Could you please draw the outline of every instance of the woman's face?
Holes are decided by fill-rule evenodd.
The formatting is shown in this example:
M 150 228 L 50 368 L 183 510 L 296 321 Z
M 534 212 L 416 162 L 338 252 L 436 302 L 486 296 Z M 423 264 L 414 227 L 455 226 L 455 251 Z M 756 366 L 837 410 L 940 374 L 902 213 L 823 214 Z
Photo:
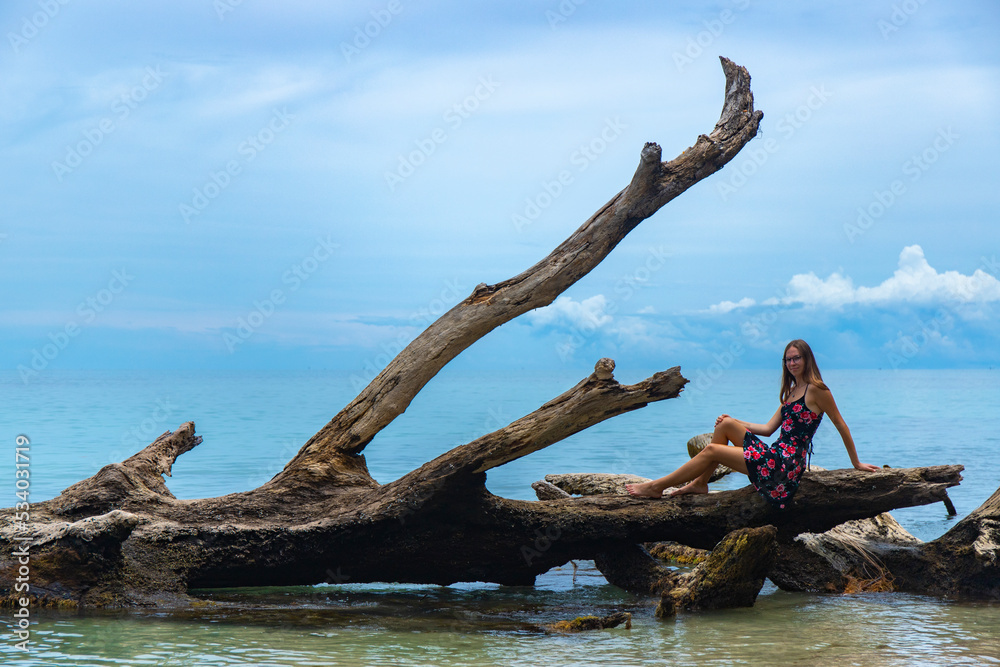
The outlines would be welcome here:
M 796 376 L 801 372 L 804 362 L 803 358 L 800 352 L 796 347 L 792 346 L 787 349 L 784 356 L 784 363 L 789 372 Z

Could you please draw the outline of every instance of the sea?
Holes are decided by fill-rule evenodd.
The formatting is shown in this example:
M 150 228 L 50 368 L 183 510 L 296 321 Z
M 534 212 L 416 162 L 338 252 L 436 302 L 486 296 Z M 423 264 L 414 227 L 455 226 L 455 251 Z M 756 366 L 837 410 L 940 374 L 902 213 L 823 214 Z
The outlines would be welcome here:
M 31 610 L 29 644 L 20 645 L 12 610 L 0 610 L 0 664 L 27 667 L 139 665 L 157 666 L 508 665 L 1000 665 L 1000 602 L 973 602 L 899 593 L 811 594 L 783 592 L 767 581 L 753 608 L 681 614 L 667 621 L 654 617 L 655 598 L 631 595 L 607 583 L 590 561 L 569 562 L 540 576 L 532 587 L 506 587 L 480 581 L 442 586 L 350 583 L 194 591 L 197 596 L 231 604 L 183 610 Z M 31 502 L 52 498 L 66 487 L 139 450 L 162 433 L 192 420 L 205 442 L 178 459 L 166 484 L 178 498 L 210 497 L 254 488 L 272 477 L 353 396 L 364 379 L 346 371 L 45 371 L 25 383 L 15 371 L 0 372 L 0 445 L 9 451 L 0 460 L 0 507 L 18 503 L 15 452 L 19 442 L 28 449 Z M 896 467 L 962 464 L 963 483 L 949 491 L 959 516 L 949 516 L 942 503 L 894 511 L 893 516 L 918 539 L 934 540 L 986 500 L 1000 485 L 1000 369 L 924 370 L 902 368 L 893 370 L 827 370 L 824 374 L 865 462 Z M 490 492 L 507 498 L 535 499 L 530 484 L 550 473 L 603 472 L 660 476 L 687 460 L 686 440 L 711 429 L 722 412 L 750 422 L 766 422 L 778 406 L 778 370 L 713 369 L 703 373 L 679 396 L 609 420 L 533 454 L 487 473 Z M 446 368 L 426 386 L 405 411 L 364 450 L 370 471 L 378 482 L 390 482 L 439 454 L 518 419 L 579 382 L 590 370 L 476 372 Z M 546 626 L 557 621 L 621 611 L 632 613 L 632 626 L 572 634 L 552 633 Z M 829 469 L 851 466 L 834 425 L 826 419 L 816 435 L 813 463 Z M 627 385 L 661 369 L 618 369 L 616 378 Z M 721 490 L 743 487 L 747 478 L 734 474 L 712 485 Z

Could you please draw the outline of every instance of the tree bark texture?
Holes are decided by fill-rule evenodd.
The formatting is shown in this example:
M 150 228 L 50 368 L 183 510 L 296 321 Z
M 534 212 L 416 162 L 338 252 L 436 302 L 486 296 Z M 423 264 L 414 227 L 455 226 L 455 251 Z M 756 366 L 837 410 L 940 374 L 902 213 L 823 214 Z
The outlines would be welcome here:
M 645 542 L 667 540 L 698 549 L 715 550 L 719 541 L 735 536 L 742 527 L 772 527 L 774 546 L 740 549 L 725 555 L 725 562 L 733 565 L 740 556 L 766 563 L 765 574 L 785 590 L 844 592 L 851 577 L 860 579 L 864 573 L 862 539 L 879 538 L 875 546 L 885 546 L 888 538 L 899 544 L 917 542 L 890 519 L 870 520 L 884 515 L 878 508 L 929 504 L 944 500 L 947 488 L 960 482 L 962 466 L 936 466 L 927 468 L 889 469 L 874 473 L 851 470 L 812 470 L 804 475 L 792 506 L 784 511 L 772 508 L 749 486 L 737 490 L 654 500 L 635 500 L 648 505 L 654 521 L 660 522 L 662 536 Z M 595 564 L 610 582 L 635 594 L 657 592 L 678 601 L 677 608 L 706 608 L 693 601 L 704 596 L 716 598 L 715 608 L 725 606 L 717 594 L 699 591 L 701 585 L 711 586 L 711 582 L 681 579 L 638 544 L 613 543 L 595 557 Z M 603 499 L 608 491 L 624 494 L 623 485 L 631 475 L 585 474 L 546 474 L 546 484 L 569 493 L 583 494 L 583 498 Z M 731 606 L 743 606 L 744 592 L 754 585 L 762 563 L 747 563 L 734 567 L 733 578 L 723 589 L 732 592 Z M 920 582 L 919 568 L 923 563 L 914 563 L 915 581 Z M 827 526 L 821 529 L 804 529 L 804 525 Z M 542 493 L 552 495 L 547 485 Z M 668 616 L 669 604 L 662 608 Z M 848 517 L 844 510 L 856 515 Z
M 753 606 L 776 556 L 775 538 L 777 532 L 772 525 L 755 528 L 743 528 L 732 532 L 719 542 L 705 561 L 694 568 L 691 572 L 681 576 L 676 587 L 663 591 L 655 613 L 659 617 L 673 617 L 679 609 L 694 611 Z
M 256 489 L 215 498 L 178 500 L 163 482 L 176 458 L 202 442 L 191 421 L 163 435 L 139 453 L 66 489 L 56 498 L 31 505 L 29 520 L 9 509 L 0 514 L 0 596 L 10 604 L 25 593 L 17 588 L 20 552 L 30 552 L 30 595 L 36 602 L 75 605 L 183 604 L 192 588 L 385 581 L 448 584 L 464 580 L 530 585 L 536 576 L 571 559 L 591 558 L 617 545 L 671 539 L 709 548 L 735 529 L 773 524 L 779 532 L 823 531 L 843 521 L 871 516 L 898 507 L 934 501 L 960 479 L 958 465 L 888 472 L 867 476 L 834 472 L 807 478 L 796 501 L 801 510 L 777 516 L 748 490 L 658 502 L 613 495 L 528 502 L 497 497 L 485 490 L 486 471 L 534 452 L 605 419 L 678 395 L 686 381 L 675 367 L 629 386 L 614 380 L 612 360 L 599 360 L 594 373 L 535 411 L 494 432 L 445 453 L 393 482 L 381 485 L 370 476 L 362 452 L 375 435 L 406 409 L 414 397 L 444 365 L 490 331 L 523 313 L 546 305 L 599 264 L 631 230 L 689 187 L 724 167 L 757 133 L 763 113 L 754 109 L 748 71 L 723 57 L 726 91 L 721 115 L 713 130 L 671 161 L 662 161 L 660 146 L 647 142 L 632 180 L 551 253 L 521 274 L 492 285 L 483 284 L 416 337 L 366 388 L 314 435 L 274 478 Z
M 941 537 L 925 543 L 903 530 L 887 515 L 868 521 L 852 522 L 821 534 L 807 533 L 780 544 L 778 564 L 769 575 L 778 586 L 787 590 L 840 593 L 861 590 L 889 590 L 966 599 L 1000 600 L 1000 489 L 984 503 Z

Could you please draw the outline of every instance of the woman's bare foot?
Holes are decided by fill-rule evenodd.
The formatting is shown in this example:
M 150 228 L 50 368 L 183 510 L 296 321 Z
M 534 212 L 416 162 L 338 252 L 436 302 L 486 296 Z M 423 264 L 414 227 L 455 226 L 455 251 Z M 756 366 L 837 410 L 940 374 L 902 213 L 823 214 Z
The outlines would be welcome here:
M 646 482 L 644 483 L 634 483 L 625 485 L 625 489 L 630 496 L 640 498 L 662 498 L 662 491 L 657 491 L 651 487 L 651 482 Z
M 686 485 L 670 492 L 670 497 L 689 494 L 703 494 L 708 493 L 708 487 L 707 483 L 702 482 L 695 480 Z

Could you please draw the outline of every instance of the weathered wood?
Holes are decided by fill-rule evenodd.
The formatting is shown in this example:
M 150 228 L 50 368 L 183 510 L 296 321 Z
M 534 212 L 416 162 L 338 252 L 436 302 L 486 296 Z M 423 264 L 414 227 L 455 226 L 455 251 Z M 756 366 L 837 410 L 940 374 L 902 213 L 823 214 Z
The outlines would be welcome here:
M 845 537 L 835 532 L 817 536 L 808 536 L 804 543 L 783 546 L 783 552 L 802 560 L 806 571 L 788 576 L 780 576 L 774 582 L 786 588 L 812 590 L 821 588 L 834 592 L 840 592 L 874 574 L 886 589 L 921 594 L 970 599 L 1000 600 L 1000 488 L 987 501 L 939 538 L 929 542 L 923 542 L 908 534 L 897 531 L 870 531 L 860 536 Z
M 683 573 L 664 567 L 654 560 L 646 549 L 636 544 L 612 545 L 607 551 L 596 554 L 594 563 L 610 583 L 630 592 L 642 595 L 656 594 L 661 598 L 655 613 L 660 617 L 672 617 L 680 610 L 692 611 L 752 606 L 776 558 L 776 528 L 769 526 L 739 529 L 726 535 L 693 570 Z
M 680 608 L 691 611 L 753 606 L 775 557 L 776 552 L 775 541 L 777 530 L 771 526 L 735 530 L 726 536 L 712 551 L 708 558 L 690 573 L 682 577 L 678 586 L 663 592 L 655 613 L 659 617 L 672 617 Z
M 531 549 L 547 550 L 548 518 L 486 492 L 484 471 L 534 451 L 617 414 L 678 395 L 686 381 L 675 367 L 630 386 L 592 375 L 520 420 L 445 454 L 395 482 L 374 488 L 357 488 L 345 503 L 320 498 L 280 508 L 253 493 L 198 500 L 178 500 L 168 493 L 158 492 L 150 475 L 172 463 L 158 453 L 186 451 L 200 442 L 190 423 L 156 441 L 141 453 L 66 489 L 59 497 L 32 506 L 30 549 L 34 566 L 32 583 L 38 596 L 53 600 L 77 600 L 86 604 L 141 603 L 163 592 L 181 593 L 191 587 L 311 583 L 331 580 L 349 566 L 351 581 L 385 581 L 448 583 L 467 580 L 531 583 L 535 575 L 548 569 L 532 562 Z M 7 511 L 0 522 L 0 542 L 8 554 L 24 531 Z M 0 555 L 0 577 L 10 590 L 17 563 L 7 555 Z M 102 545 L 101 568 L 74 566 L 88 561 L 97 544 Z M 372 556 L 371 544 L 386 544 Z
M 1000 488 L 990 498 L 941 537 L 917 547 L 888 548 L 879 555 L 893 576 L 896 590 L 935 595 L 974 599 L 1000 599 Z
M 536 493 L 536 497 L 540 500 L 550 500 L 555 499 L 570 498 L 571 495 L 557 486 L 547 481 L 541 480 L 531 483 L 532 488 Z
M 843 516 L 835 505 L 841 500 L 859 507 L 865 504 L 865 495 L 872 499 L 880 497 L 894 487 L 905 488 L 924 504 L 938 501 L 944 492 L 941 481 L 959 473 L 962 467 L 948 467 L 952 470 L 925 469 L 894 470 L 899 476 L 879 477 L 853 470 L 829 471 L 815 468 L 804 476 L 803 483 L 792 507 L 783 511 L 775 510 L 760 499 L 751 487 L 735 491 L 653 500 L 638 500 L 647 503 L 679 503 L 687 508 L 680 513 L 655 514 L 668 538 L 687 545 L 686 550 L 697 553 L 692 547 L 708 549 L 736 524 L 728 522 L 736 516 L 748 526 L 776 525 L 778 556 L 766 575 L 785 589 L 821 592 L 842 592 L 861 582 L 874 580 L 880 576 L 873 571 L 881 567 L 873 552 L 892 547 L 885 542 L 891 538 L 898 546 L 918 541 L 900 528 L 888 515 L 882 514 L 875 519 L 841 520 Z M 637 594 L 658 590 L 676 597 L 684 584 L 654 560 L 649 551 L 639 545 L 615 543 L 595 557 L 597 567 L 611 583 Z M 562 475 L 546 475 L 546 480 L 563 490 L 589 496 L 610 492 L 625 494 L 621 489 L 627 476 L 617 475 L 577 473 Z M 822 530 L 801 531 L 802 520 L 825 526 Z M 748 511 L 757 501 L 762 512 L 752 517 Z M 757 552 L 750 550 L 748 558 L 755 560 Z
M 625 496 L 584 496 L 575 502 L 608 507 L 636 503 L 645 508 L 649 521 L 663 523 L 657 537 L 643 538 L 640 542 L 670 540 L 698 548 L 710 549 L 726 534 L 741 527 L 775 525 L 779 539 L 790 539 L 804 532 L 824 532 L 847 521 L 868 518 L 896 508 L 940 502 L 947 488 L 959 484 L 963 467 L 953 465 L 902 469 L 886 469 L 876 472 L 863 472 L 851 469 L 823 471 L 813 470 L 804 474 L 793 504 L 786 510 L 778 510 L 767 504 L 749 484 L 741 489 L 658 499 L 638 499 Z M 574 474 L 574 483 L 580 488 L 586 488 L 586 474 Z M 559 475 L 546 475 L 546 480 L 561 480 Z M 601 481 L 609 475 L 595 474 Z
M 784 589 L 835 593 L 869 589 L 904 591 L 912 593 L 970 599 L 1000 600 L 1000 489 L 987 501 L 938 539 L 923 542 L 909 534 L 886 514 L 869 521 L 850 522 L 820 535 L 807 533 L 781 545 L 778 563 L 769 575 L 776 584 Z
M 583 380 L 571 390 L 548 402 L 531 414 L 500 429 L 450 451 L 400 479 L 392 485 L 404 485 L 431 478 L 464 478 L 500 466 L 539 450 L 604 420 L 638 408 L 645 407 L 648 403 L 678 396 L 687 380 L 681 376 L 679 367 L 674 367 L 633 385 L 620 385 L 613 377 L 599 378 L 596 372 Z M 605 360 L 598 360 L 598 367 Z
M 34 567 L 33 584 L 64 600 L 75 600 L 84 604 L 147 603 L 166 592 L 180 594 L 193 587 L 384 581 L 449 584 L 470 579 L 525 586 L 552 567 L 607 551 L 609 545 L 638 543 L 662 539 L 681 539 L 711 547 L 740 524 L 759 527 L 775 521 L 774 511 L 756 494 L 741 490 L 666 500 L 641 500 L 619 495 L 533 502 L 504 499 L 485 492 L 481 480 L 437 498 L 431 487 L 414 486 L 409 497 L 401 491 L 379 499 L 379 489 L 357 495 L 350 509 L 334 502 L 324 511 L 317 503 L 303 520 L 281 523 L 251 515 L 200 516 L 206 505 L 198 501 L 173 501 L 172 513 L 158 505 L 157 513 L 184 516 L 182 521 L 143 510 L 136 515 L 120 511 L 68 523 L 55 514 L 56 500 L 40 504 L 38 537 L 30 545 Z M 861 493 L 877 499 L 880 505 L 904 506 L 933 499 L 926 486 L 958 484 L 960 466 L 943 466 L 938 469 L 896 470 L 873 474 L 850 471 L 817 472 L 812 491 L 796 498 L 796 520 L 785 519 L 785 525 L 804 526 L 816 533 L 829 528 L 843 517 L 860 518 L 876 511 Z M 105 562 L 99 569 L 68 572 L 58 564 L 86 562 L 94 557 L 91 545 L 102 539 Z M 0 556 L 0 573 L 10 574 L 14 565 L 8 548 Z M 16 530 L 8 522 L 0 530 L 0 540 L 9 546 Z M 85 525 L 93 527 L 86 537 L 79 537 Z M 820 492 L 831 485 L 837 492 Z
M 106 465 L 94 476 L 69 487 L 60 494 L 59 501 L 54 508 L 55 514 L 70 515 L 94 515 L 108 513 L 125 502 L 134 509 L 161 504 L 176 499 L 166 486 L 162 475 L 171 476 L 172 466 L 177 457 L 201 443 L 202 437 L 194 435 L 194 422 L 186 422 L 174 432 L 166 432 L 137 454 L 121 462 Z
M 652 542 L 644 545 L 651 556 L 662 561 L 668 561 L 684 565 L 695 565 L 705 560 L 709 554 L 708 550 L 694 548 L 671 541 L 666 542 Z
M 439 318 L 397 355 L 355 399 L 309 440 L 285 468 L 261 489 L 295 489 L 298 494 L 315 493 L 326 495 L 353 485 L 371 486 L 360 455 L 372 438 L 407 408 L 413 398 L 435 374 L 464 349 L 500 325 L 524 313 L 551 304 L 557 296 L 597 266 L 632 229 L 691 186 L 722 168 L 757 134 L 763 113 L 754 109 L 749 75 L 746 69 L 722 57 L 721 61 L 726 78 L 726 91 L 722 113 L 711 134 L 699 136 L 695 144 L 669 162 L 662 162 L 660 146 L 647 142 L 641 153 L 639 165 L 630 183 L 545 258 L 517 276 L 492 285 L 479 284 L 472 294 Z
M 666 590 L 671 590 L 678 586 L 678 575 L 673 571 L 661 565 L 651 557 L 644 547 L 637 544 L 612 544 L 605 550 L 594 554 L 595 566 L 605 577 L 609 583 L 629 592 L 641 595 L 659 594 Z
M 628 474 L 581 473 L 569 473 L 565 474 L 549 474 L 545 476 L 545 482 L 553 485 L 568 494 L 585 496 L 611 494 L 620 495 L 627 495 L 625 484 L 646 482 L 651 480 L 640 476 Z
M 780 589 L 792 591 L 836 593 L 893 590 L 893 577 L 879 556 L 884 549 L 892 547 L 913 547 L 923 543 L 906 531 L 890 514 L 884 513 L 870 519 L 847 522 L 823 533 L 805 533 L 778 544 L 778 557 L 768 576 Z
M 550 631 L 567 633 L 614 628 L 624 623 L 626 629 L 631 629 L 631 614 L 627 612 L 617 612 L 606 616 L 600 617 L 591 615 L 578 617 L 570 621 L 559 621 L 545 627 Z
M 530 502 L 498 498 L 485 490 L 486 471 L 536 451 L 603 420 L 678 395 L 686 381 L 675 367 L 630 386 L 614 381 L 612 360 L 600 360 L 592 375 L 532 413 L 488 435 L 445 453 L 392 483 L 380 485 L 369 475 L 362 451 L 375 435 L 405 409 L 419 390 L 451 359 L 494 328 L 525 312 L 551 303 L 561 292 L 592 270 L 633 228 L 687 188 L 721 168 L 757 133 L 762 114 L 754 109 L 747 71 L 723 58 L 727 87 L 722 113 L 713 131 L 673 160 L 662 163 L 659 145 L 646 143 L 631 182 L 544 259 L 517 276 L 493 285 L 482 285 L 417 337 L 347 406 L 302 447 L 281 473 L 259 488 L 216 498 L 177 500 L 163 482 L 176 457 L 200 443 L 191 421 L 163 436 L 136 455 L 66 489 L 58 498 L 33 505 L 27 526 L 9 509 L 0 514 L 0 599 L 13 601 L 20 549 L 31 552 L 31 596 L 41 603 L 91 605 L 178 604 L 191 588 L 384 581 L 447 584 L 466 580 L 531 585 L 536 575 L 574 559 L 592 558 L 614 546 L 674 538 L 696 546 L 712 546 L 735 528 L 775 524 L 780 532 L 824 531 L 838 523 L 901 507 L 939 500 L 945 487 L 959 483 L 961 466 L 944 466 L 870 474 L 833 472 L 806 476 L 792 512 L 776 516 L 761 498 L 745 490 L 656 502 L 615 495 Z

